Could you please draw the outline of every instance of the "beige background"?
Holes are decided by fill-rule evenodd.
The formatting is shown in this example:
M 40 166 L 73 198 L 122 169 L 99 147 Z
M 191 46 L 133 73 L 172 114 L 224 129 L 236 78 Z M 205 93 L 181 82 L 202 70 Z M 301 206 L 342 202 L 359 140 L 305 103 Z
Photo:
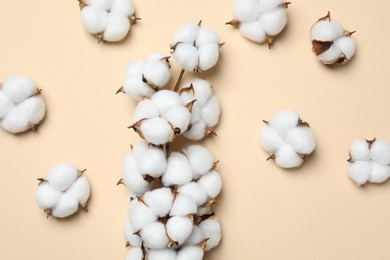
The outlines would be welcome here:
M 43 95 L 47 103 L 48 114 L 38 132 L 14 136 L 0 130 L 0 206 L 0 259 L 58 259 L 123 259 L 126 253 L 122 231 L 126 213 L 125 199 L 126 188 L 114 186 L 121 174 L 121 157 L 139 137 L 127 129 L 135 104 L 128 96 L 113 94 L 122 84 L 125 65 L 134 58 L 142 58 L 156 50 L 169 51 L 168 44 L 173 33 L 182 22 L 203 20 L 204 25 L 215 29 L 226 43 L 217 69 L 201 76 L 211 80 L 223 106 L 223 116 L 217 129 L 218 137 L 203 142 L 221 162 L 219 167 L 224 184 L 217 211 L 223 225 L 223 241 L 220 247 L 208 255 L 207 260 L 266 259 L 320 260 L 339 259 L 390 259 L 388 247 L 390 240 L 390 183 L 357 188 L 347 175 L 346 169 L 349 145 L 355 138 L 375 136 L 390 140 L 389 65 L 390 49 L 388 45 L 389 1 L 356 1 L 352 0 L 294 1 L 289 10 L 289 24 L 270 52 L 265 45 L 253 44 L 242 37 L 238 31 L 224 25 L 231 17 L 232 1 L 136 0 L 137 14 L 144 20 L 131 30 L 131 34 L 125 42 L 118 44 L 97 44 L 95 39 L 84 31 L 80 22 L 78 6 L 76 0 L 58 1 L 1 0 L 0 17 L 0 79 L 18 73 L 30 76 L 44 89 Z M 318 146 L 314 156 L 299 170 L 285 171 L 264 160 L 267 156 L 259 146 L 258 133 L 261 121 L 282 108 L 295 108 L 313 128 Z M 67 220 L 46 219 L 35 203 L 34 194 L 37 184 L 36 178 L 44 175 L 49 167 L 61 161 L 68 161 L 86 169 L 93 191 L 88 214 L 82 213 Z M 344 67 L 329 68 L 319 64 L 312 52 L 308 34 L 311 25 L 329 10 L 350 30 L 356 30 L 358 53 L 352 63 Z M 187 74 L 184 81 L 192 76 Z

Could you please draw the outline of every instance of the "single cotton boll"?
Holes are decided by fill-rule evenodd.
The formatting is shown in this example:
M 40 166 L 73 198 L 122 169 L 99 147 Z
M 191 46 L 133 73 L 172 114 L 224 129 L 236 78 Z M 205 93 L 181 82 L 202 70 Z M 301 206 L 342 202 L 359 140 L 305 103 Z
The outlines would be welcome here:
M 201 45 L 198 49 L 199 61 L 199 65 L 198 65 L 201 71 L 203 71 L 207 70 L 211 68 L 217 63 L 219 56 L 219 45 L 214 43 L 208 43 Z
M 60 163 L 50 168 L 45 178 L 44 179 L 52 185 L 58 190 L 62 192 L 69 188 L 71 184 L 75 182 L 78 176 L 78 171 L 76 167 L 72 164 L 68 163 Z
M 147 259 L 150 260 L 176 260 L 176 251 L 172 249 L 162 249 L 158 250 L 149 250 L 147 254 Z
M 311 154 L 315 148 L 315 143 L 314 138 L 312 132 L 310 128 L 305 126 L 301 126 L 299 127 L 293 128 L 288 134 L 286 138 L 287 143 L 292 146 L 296 153 L 303 154 Z
M 188 217 L 184 217 L 174 216 L 167 221 L 166 226 L 167 233 L 169 237 L 180 245 L 183 244 L 186 239 L 191 235 L 193 227 L 193 223 L 192 222 Z
M 167 236 L 164 224 L 163 224 L 159 222 L 154 222 L 149 225 L 145 227 L 141 230 L 140 234 L 146 247 L 152 249 L 161 249 L 165 248 L 168 244 L 169 240 Z
M 261 43 L 265 41 L 267 38 L 266 34 L 260 21 L 254 21 L 252 22 L 242 23 L 239 29 L 242 34 L 247 38 L 255 42 Z
M 184 243 L 184 245 L 196 245 L 202 242 L 205 238 L 203 234 L 201 229 L 197 226 L 193 226 L 193 229 L 191 234 Z
M 284 0 L 263 0 L 259 1 L 259 8 L 260 12 L 264 13 L 269 12 L 281 5 L 283 2 L 284 4 Z
M 104 31 L 103 38 L 106 41 L 119 41 L 121 40 L 127 35 L 130 28 L 130 22 L 127 16 L 120 12 L 110 12 L 108 15 L 107 22 L 107 26 Z
M 285 142 L 272 128 L 267 125 L 261 129 L 260 134 L 260 139 L 262 146 L 266 151 L 270 153 L 274 153 L 279 149 L 285 144 Z
M 284 145 L 276 152 L 275 157 L 275 161 L 277 165 L 283 168 L 293 168 L 298 167 L 303 163 L 303 159 L 296 153 L 290 145 Z
M 375 183 L 381 183 L 386 181 L 390 176 L 390 166 L 386 165 L 382 165 L 374 162 L 372 164 L 371 174 L 369 180 L 370 182 Z
M 146 192 L 144 195 L 143 200 L 146 204 L 154 213 L 156 215 L 160 217 L 163 217 L 167 215 L 171 209 L 173 202 L 173 196 L 171 190 L 168 188 L 161 188 L 152 191 Z
M 159 111 L 161 115 L 165 114 L 170 108 L 183 105 L 183 101 L 181 99 L 178 93 L 175 92 L 170 90 L 162 90 L 157 92 L 151 97 L 151 101 L 153 101 L 158 108 Z
M 216 96 L 212 96 L 209 100 L 202 108 L 201 113 L 201 117 L 208 127 L 213 127 L 217 125 L 219 121 L 220 116 L 221 106 L 219 100 Z
M 181 153 L 176 152 L 172 152 L 169 157 L 166 170 L 162 177 L 162 182 L 164 186 L 179 185 L 183 185 L 191 181 L 193 176 L 192 173 L 191 167 L 187 158 Z
M 141 202 L 137 202 L 132 205 L 131 206 L 129 210 L 129 217 L 130 223 L 134 229 L 138 231 L 142 229 L 148 225 L 156 221 L 157 217 L 152 210 L 147 206 Z
M 366 161 L 370 160 L 370 151 L 368 142 L 364 139 L 361 138 L 356 140 L 351 144 L 350 153 L 351 159 L 355 161 Z
M 15 106 L 13 102 L 9 99 L 8 98 L 8 97 L 4 95 L 4 93 L 0 91 L 0 120 L 4 118 Z
M 148 97 L 152 96 L 155 92 L 156 91 L 149 86 L 149 85 L 142 81 L 142 74 L 140 73 L 136 73 L 126 77 L 123 85 L 123 89 L 125 92 L 127 94 L 138 101 L 141 101 L 143 97 Z
M 161 88 L 162 87 L 169 81 L 171 76 L 169 68 L 165 61 L 157 60 L 150 60 L 146 62 L 145 63 L 143 67 L 143 73 L 146 79 L 151 83 Z
M 221 190 L 222 186 L 222 181 L 221 177 L 218 172 L 214 171 L 210 171 L 210 172 L 204 175 L 198 182 L 205 190 L 209 197 L 214 198 L 216 198 L 219 194 Z
M 192 214 L 195 214 L 197 211 L 197 206 L 195 200 L 190 196 L 183 194 L 179 193 L 176 197 L 173 204 L 171 210 L 169 214 L 171 216 L 184 216 Z
M 49 209 L 55 206 L 58 202 L 61 196 L 61 192 L 56 189 L 50 184 L 46 182 L 42 182 L 38 187 L 35 195 L 36 201 L 39 207 L 43 209 Z
M 390 144 L 385 141 L 380 139 L 376 139 L 371 146 L 371 159 L 376 162 L 385 165 L 389 165 L 390 163 Z
M 215 31 L 208 28 L 202 27 L 200 27 L 198 37 L 197 35 L 196 42 L 196 46 L 199 47 L 202 45 L 212 43 L 218 45 L 220 41 L 219 37 Z
M 138 103 L 135 109 L 133 118 L 132 122 L 135 123 L 142 119 L 148 118 L 159 117 L 159 115 L 160 113 L 158 108 L 154 102 L 149 99 L 145 99 Z
M 358 185 L 362 185 L 366 183 L 369 179 L 371 174 L 372 168 L 372 164 L 371 162 L 361 161 L 357 161 L 353 163 L 349 163 L 348 167 L 348 171 L 349 175 L 357 184 Z
M 145 120 L 140 126 L 141 132 L 144 137 L 146 141 L 155 145 L 161 145 L 170 142 L 173 134 L 173 130 L 171 125 L 164 119 L 160 118 L 153 118 Z
M 300 117 L 298 113 L 292 110 L 283 110 L 278 112 L 273 115 L 268 123 L 269 126 L 281 136 L 284 138 L 289 131 L 297 126 Z
M 208 219 L 204 221 L 203 221 L 199 224 L 199 228 L 200 228 L 202 232 L 204 237 L 208 239 L 206 243 L 206 251 L 209 251 L 215 247 L 218 246 L 221 240 L 221 227 L 219 222 L 217 218 L 211 218 L 213 219 Z
M 80 176 L 70 187 L 67 191 L 67 193 L 71 194 L 74 197 L 78 199 L 79 204 L 84 205 L 87 201 L 89 197 L 90 193 L 90 187 L 87 178 L 84 176 Z
M 316 23 L 315 23 L 311 29 L 311 40 L 314 40 L 323 42 L 332 41 L 336 39 L 338 35 L 338 31 L 332 23 L 328 21 L 323 20 Z
M 140 247 L 142 244 L 142 240 L 139 235 L 133 234 L 136 232 L 137 232 L 131 225 L 128 219 L 125 224 L 124 232 L 125 240 L 129 242 L 130 246 L 135 247 Z
M 320 61 L 325 64 L 332 64 L 336 62 L 340 57 L 342 54 L 341 50 L 336 45 L 332 45 L 328 50 L 324 52 L 317 56 Z
M 278 8 L 274 10 L 263 14 L 262 15 L 259 20 L 262 25 L 263 28 L 267 35 L 271 36 L 275 36 L 277 35 L 283 30 L 287 23 L 287 9 L 285 8 Z
M 71 194 L 65 193 L 63 193 L 55 207 L 52 209 L 51 213 L 54 217 L 63 218 L 67 217 L 73 214 L 78 211 L 79 207 L 79 203 L 77 199 Z
M 167 162 L 165 153 L 162 149 L 151 147 L 145 153 L 142 157 L 139 163 L 139 170 L 145 174 L 147 174 L 152 177 L 156 178 L 160 177 L 165 170 Z
M 184 70 L 189 71 L 194 71 L 197 69 L 199 57 L 198 49 L 192 45 L 179 43 L 176 47 L 172 55 L 175 59 L 182 67 Z
M 84 27 L 89 33 L 93 33 L 93 34 L 102 32 L 106 29 L 108 22 L 108 13 L 104 10 L 93 7 L 87 6 L 82 9 L 81 13 L 81 17 L 82 23 Z
M 208 198 L 208 195 L 203 187 L 203 186 L 196 182 L 190 182 L 178 188 L 178 193 L 187 195 L 193 198 L 197 206 L 200 206 L 206 203 Z
M 193 179 L 197 179 L 201 176 L 207 173 L 213 166 L 213 158 L 211 154 L 207 149 L 200 145 L 192 145 L 187 147 L 184 151 L 184 152 L 188 159 L 192 169 L 193 173 Z
M 126 260 L 144 260 L 144 255 L 142 249 L 139 247 L 132 247 L 128 252 L 126 256 Z
M 257 0 L 236 0 L 234 4 L 233 11 L 234 17 L 240 21 L 245 23 L 248 22 L 255 20 L 259 17 L 260 13 L 259 8 L 259 1 Z
M 174 128 L 178 128 L 180 129 L 180 133 L 187 131 L 190 121 L 191 115 L 189 111 L 186 107 L 182 106 L 177 106 L 169 109 L 163 116 L 164 119 L 171 123 Z
M 33 95 L 34 91 L 36 90 L 36 86 L 34 82 L 29 78 L 24 76 L 11 76 L 6 79 L 1 85 L 2 85 L 2 89 L 1 90 L 6 97 L 11 101 L 14 103 L 19 103 L 23 101 L 29 97 Z
M 190 130 L 184 133 L 184 136 L 189 139 L 191 140 L 198 141 L 204 138 L 206 134 L 206 129 L 207 127 L 204 121 L 203 120 L 199 120 L 199 121 L 193 124 L 192 125 Z
M 356 45 L 354 39 L 351 37 L 344 37 L 337 39 L 334 43 L 348 59 L 350 59 L 354 56 L 356 49 Z
M 197 246 L 187 246 L 185 247 L 184 247 L 178 252 L 176 260 L 202 260 L 204 255 L 204 250 Z
M 173 45 L 179 42 L 190 43 L 192 43 L 191 44 L 195 42 L 199 32 L 200 27 L 197 24 L 193 23 L 188 23 L 183 25 L 177 30 L 172 39 L 172 45 Z
M 125 14 L 125 15 L 129 17 L 133 15 L 135 11 L 133 3 L 132 4 L 131 0 L 113 0 L 112 3 L 110 10 L 112 12 L 121 12 Z

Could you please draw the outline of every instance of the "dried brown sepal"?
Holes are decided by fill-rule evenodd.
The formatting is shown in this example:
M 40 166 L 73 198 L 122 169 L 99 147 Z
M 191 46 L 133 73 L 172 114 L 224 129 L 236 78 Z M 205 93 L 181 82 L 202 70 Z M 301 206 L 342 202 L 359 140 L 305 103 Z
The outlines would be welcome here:
M 131 246 L 130 242 L 127 241 L 125 245 L 126 249 L 127 248 Z
M 152 90 L 157 91 L 158 91 L 159 88 L 151 82 L 146 79 L 143 73 L 142 76 L 142 81 L 149 86 Z
M 208 207 L 214 204 L 218 204 L 217 200 L 215 198 L 211 198 L 203 205 L 201 206 L 206 207 Z
M 310 127 L 309 123 L 304 121 L 300 118 L 298 122 L 298 126 L 301 126 Z
M 38 185 L 42 184 L 43 182 L 47 182 L 46 181 L 44 178 L 37 178 L 38 182 L 39 181 Z
M 162 60 L 166 62 L 169 68 L 171 68 L 171 65 L 170 60 L 171 56 L 166 56 L 160 59 L 161 60 Z
M 308 155 L 306 154 L 298 154 L 300 158 L 304 161 L 307 159 Z
M 290 2 L 285 2 L 281 4 L 280 3 L 279 7 L 284 8 L 288 8 L 288 6 L 292 3 Z
M 35 89 L 35 90 L 33 94 L 33 96 L 36 96 L 41 94 L 42 93 L 42 89 L 39 88 Z
M 78 170 L 78 175 L 79 177 L 83 175 L 87 170 L 88 169 L 84 169 L 82 170 Z
M 342 56 L 333 63 L 340 64 L 341 64 L 345 62 L 349 61 L 349 60 L 345 54 L 341 54 L 341 55 Z
M 178 42 L 173 45 L 171 43 L 170 48 L 170 52 L 173 53 L 178 45 L 182 43 L 183 42 Z
M 225 23 L 225 25 L 230 25 L 235 28 L 239 28 L 240 26 L 240 21 L 236 19 L 232 19 L 231 21 Z
M 192 82 L 189 87 L 183 88 L 182 87 L 179 91 L 179 94 L 181 94 L 185 92 L 188 92 L 192 95 L 194 95 L 194 88 Z
M 88 209 L 86 204 L 81 204 L 79 205 L 79 209 L 80 209 L 86 212 L 87 213 L 88 213 Z
M 215 170 L 217 167 L 220 161 L 218 160 L 214 162 L 212 166 L 211 170 Z
M 197 225 L 202 222 L 209 219 L 215 215 L 214 211 L 213 213 L 212 211 L 211 213 L 200 216 L 196 216 L 194 223 Z
M 206 130 L 206 134 L 207 136 L 210 135 L 217 136 L 216 132 L 211 128 L 210 128 Z
M 49 219 L 49 218 L 52 214 L 52 209 L 45 209 L 44 211 L 46 215 L 46 218 Z
M 201 26 L 202 24 L 202 20 L 201 20 L 198 22 L 198 26 Z
M 270 121 L 263 120 L 261 121 L 266 124 L 267 126 L 269 122 Z
M 142 20 L 139 16 L 138 18 L 135 14 L 133 16 L 129 17 L 130 23 L 131 25 L 135 24 L 139 21 Z
M 211 238 L 206 238 L 204 239 L 196 245 L 199 247 L 204 251 L 205 251 L 207 246 L 207 241 Z
M 98 40 L 97 44 L 98 42 L 98 44 L 103 41 L 104 41 L 103 38 L 104 34 L 102 33 L 99 33 L 95 34 L 95 36 Z
M 193 100 L 185 105 L 185 106 L 189 111 L 191 114 L 193 107 L 194 103 L 198 100 L 195 99 Z
M 323 42 L 321 41 L 313 40 L 312 43 L 312 50 L 317 56 L 323 53 L 329 49 L 333 44 L 333 41 L 327 41 Z
M 372 145 L 376 140 L 376 138 L 371 139 L 373 140 L 367 140 L 366 138 L 366 140 L 368 144 L 370 150 Z
M 117 95 L 117 94 L 121 93 L 125 93 L 123 86 L 121 86 L 116 92 L 115 94 Z
M 222 48 L 225 44 L 225 42 L 220 43 L 218 44 L 219 48 Z
M 143 196 L 137 196 L 138 201 L 142 203 L 147 206 L 147 205 L 143 199 Z
M 352 159 L 350 152 L 349 154 L 349 159 L 346 161 L 352 163 L 355 161 Z
M 30 125 L 29 128 L 31 130 L 34 132 L 38 131 L 37 130 L 38 124 L 32 124 L 34 125 Z
M 266 160 L 267 161 L 271 160 L 275 160 L 275 154 L 273 154 L 269 156 Z
M 322 21 L 326 20 L 331 21 L 331 14 L 329 10 L 327 14 L 327 15 L 318 19 L 318 21 Z
M 167 246 L 167 248 L 171 248 L 178 245 L 178 242 L 176 242 L 170 239 L 170 241 Z
M 351 36 L 355 33 L 357 32 L 355 31 L 350 31 L 352 32 L 345 30 L 344 29 L 343 35 L 344 33 L 344 36 L 350 37 Z
M 266 42 L 267 40 L 268 48 L 271 49 L 275 40 L 275 37 L 269 36 L 267 34 Z
M 198 65 L 194 70 L 194 73 L 201 74 L 203 72 Z
M 138 133 L 141 138 L 144 139 L 145 139 L 141 131 L 140 132 L 140 128 L 141 124 L 147 119 L 140 119 L 140 120 L 133 124 L 134 125 L 128 126 L 128 129 L 132 129 L 137 133 Z
M 123 183 L 123 178 L 119 179 L 119 180 L 116 184 L 117 186 L 122 184 L 122 185 L 126 186 L 124 182 Z
M 156 179 L 148 174 L 143 174 L 142 176 L 144 180 L 150 183 Z
M 86 4 L 81 0 L 76 0 L 78 1 L 80 10 L 81 10 L 88 5 Z
M 141 237 L 140 234 L 141 230 L 134 232 L 133 235 L 137 235 L 137 236 Z
M 180 133 L 180 129 L 177 128 L 174 128 L 172 124 L 169 122 L 168 123 L 170 124 L 172 131 L 172 133 L 170 137 L 169 138 L 168 142 L 170 143 L 174 141 L 176 137 L 177 134 L 181 134 Z M 178 129 L 179 133 L 177 133 L 177 129 Z

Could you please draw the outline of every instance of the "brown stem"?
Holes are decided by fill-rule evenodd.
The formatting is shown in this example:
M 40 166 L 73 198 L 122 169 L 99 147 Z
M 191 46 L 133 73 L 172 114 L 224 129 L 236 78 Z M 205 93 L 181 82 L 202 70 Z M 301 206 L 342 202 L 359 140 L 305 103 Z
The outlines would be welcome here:
M 178 92 L 180 84 L 182 80 L 183 76 L 185 72 L 185 71 L 183 68 L 180 73 L 179 77 L 175 85 L 174 90 L 176 92 Z

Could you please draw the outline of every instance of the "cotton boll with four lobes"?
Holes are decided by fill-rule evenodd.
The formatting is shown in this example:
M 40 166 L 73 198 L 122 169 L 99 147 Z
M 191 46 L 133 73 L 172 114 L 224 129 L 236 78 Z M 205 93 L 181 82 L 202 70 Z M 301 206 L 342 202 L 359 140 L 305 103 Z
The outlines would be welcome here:
M 198 226 L 200 229 L 202 233 L 204 238 L 208 240 L 206 242 L 206 246 L 205 251 L 209 251 L 219 245 L 219 244 L 221 240 L 221 227 L 219 222 L 217 218 L 210 218 L 201 222 Z
M 234 19 L 226 23 L 236 28 L 238 28 L 243 35 L 250 40 L 260 43 L 267 41 L 270 49 L 275 37 L 283 31 L 287 23 L 287 8 L 290 3 L 279 0 L 236 0 L 233 9 Z
M 343 29 L 342 25 L 336 20 L 332 20 L 330 16 L 330 11 L 325 17 L 319 19 L 312 27 L 310 33 L 310 37 L 312 41 L 312 48 L 313 52 L 317 55 L 317 57 L 322 63 L 327 64 L 344 63 L 352 59 L 356 51 L 356 45 L 354 39 L 351 37 L 354 32 L 349 32 Z
M 86 177 L 82 175 L 84 171 L 78 171 L 74 165 L 67 163 L 61 163 L 51 168 L 45 177 L 38 179 L 40 182 L 36 191 L 35 196 L 38 206 L 44 210 L 48 217 L 53 216 L 59 218 L 65 218 L 77 212 L 81 208 L 86 210 L 86 206 L 90 193 L 90 187 Z
M 215 31 L 208 28 L 201 27 L 201 22 L 198 24 L 192 23 L 184 24 L 177 30 L 172 39 L 171 44 L 171 49 L 172 55 L 181 66 L 183 70 L 190 71 L 194 71 L 199 73 L 215 66 L 218 61 L 219 55 L 219 48 L 223 45 L 219 42 L 219 38 Z
M 30 129 L 35 131 L 38 124 L 41 122 L 45 115 L 46 111 L 45 103 L 40 95 L 41 90 L 37 88 L 34 82 L 30 79 L 24 76 L 11 76 L 2 83 L 0 85 L 0 119 L 2 128 L 11 133 L 20 133 Z

